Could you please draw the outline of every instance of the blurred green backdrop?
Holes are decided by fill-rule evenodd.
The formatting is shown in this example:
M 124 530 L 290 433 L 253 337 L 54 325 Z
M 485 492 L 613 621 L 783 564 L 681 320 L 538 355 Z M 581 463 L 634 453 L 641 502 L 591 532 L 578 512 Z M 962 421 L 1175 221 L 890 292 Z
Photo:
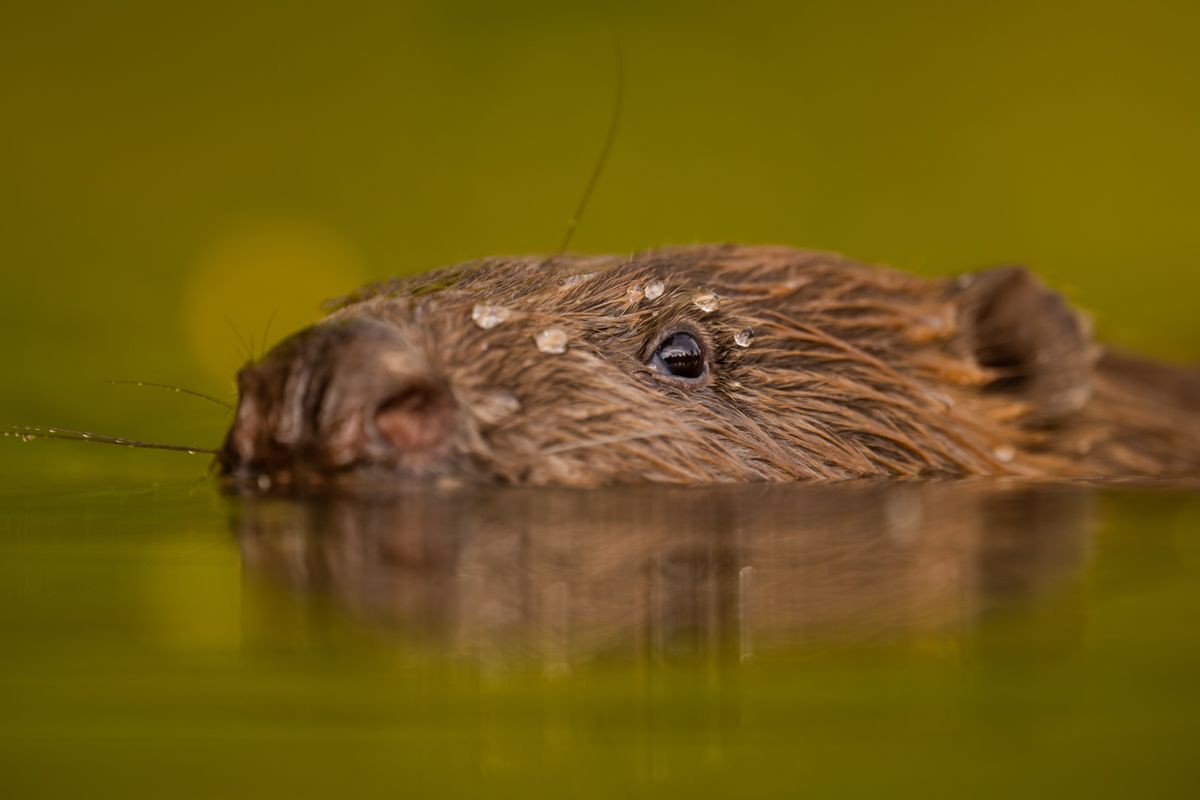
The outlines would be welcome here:
M 232 398 L 232 375 L 245 356 L 231 326 L 258 347 L 315 318 L 319 301 L 373 277 L 415 271 L 489 254 L 554 250 L 590 171 L 608 120 L 615 73 L 603 3 L 509 2 L 164 4 L 139 2 L 47 3 L 8 8 L 0 34 L 0 226 L 5 298 L 0 423 L 59 425 L 204 445 L 218 442 L 228 415 L 193 399 L 103 383 L 110 379 L 164 380 Z M 1200 6 L 1185 2 L 711 2 L 616 2 L 627 67 L 626 114 L 610 164 L 573 244 L 578 251 L 629 251 L 668 243 L 725 240 L 819 246 L 933 275 L 1014 261 L 1027 263 L 1095 314 L 1101 334 L 1112 342 L 1180 360 L 1200 357 L 1200 324 L 1196 319 L 1200 166 Z M 59 475 L 203 473 L 203 462 L 173 455 L 2 441 L 0 475 L 10 482 L 43 469 Z

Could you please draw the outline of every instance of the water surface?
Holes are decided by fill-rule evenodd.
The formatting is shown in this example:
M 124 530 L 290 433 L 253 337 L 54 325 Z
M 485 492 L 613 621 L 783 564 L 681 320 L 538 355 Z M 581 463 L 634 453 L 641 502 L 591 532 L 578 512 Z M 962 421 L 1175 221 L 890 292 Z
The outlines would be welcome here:
M 5 796 L 352 797 L 402 793 L 412 796 L 749 796 L 1012 795 L 1191 796 L 1197 777 L 1200 574 L 1200 496 L 1185 488 L 1038 486 L 989 482 L 864 484 L 581 492 L 488 490 L 313 499 L 219 498 L 207 481 L 155 487 L 76 486 L 0 492 L 0 786 Z

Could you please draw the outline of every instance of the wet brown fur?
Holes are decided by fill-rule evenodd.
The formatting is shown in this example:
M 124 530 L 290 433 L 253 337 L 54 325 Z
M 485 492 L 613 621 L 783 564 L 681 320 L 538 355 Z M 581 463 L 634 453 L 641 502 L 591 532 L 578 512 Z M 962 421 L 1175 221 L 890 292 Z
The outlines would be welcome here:
M 634 482 L 703 483 L 835 479 L 869 476 L 988 475 L 1083 477 L 1180 475 L 1200 470 L 1200 377 L 1195 373 L 1105 352 L 1092 343 L 1086 320 L 1021 269 L 990 270 L 956 279 L 922 279 L 816 251 L 727 245 L 671 248 L 629 256 L 489 259 L 371 286 L 340 302 L 326 319 L 243 371 L 240 414 L 219 461 L 225 472 L 265 474 L 285 482 L 313 483 L 360 474 L 540 485 L 590 486 Z M 371 366 L 378 354 L 354 349 L 363 332 L 386 341 L 390 369 L 442 399 L 429 423 L 439 425 L 437 441 L 404 452 L 363 459 L 359 439 L 363 422 L 288 395 L 285 385 Z M 653 373 L 645 363 L 663 333 L 682 326 L 698 335 L 708 354 L 710 376 L 701 386 L 682 386 Z M 559 354 L 539 351 L 536 336 L 554 327 L 567 335 L 567 350 Z M 509 318 L 487 330 L 471 321 L 477 306 L 505 308 Z M 311 343 L 346 330 L 341 351 Z M 708 313 L 696 303 L 714 293 L 720 305 Z M 645 288 L 661 281 L 664 294 L 648 300 Z M 746 348 L 734 342 L 742 331 L 753 338 Z

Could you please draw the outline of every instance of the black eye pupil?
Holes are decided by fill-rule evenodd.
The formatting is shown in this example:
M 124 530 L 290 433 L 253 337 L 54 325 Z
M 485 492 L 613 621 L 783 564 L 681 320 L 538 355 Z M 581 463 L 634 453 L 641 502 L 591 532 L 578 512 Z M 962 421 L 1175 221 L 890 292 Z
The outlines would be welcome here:
M 657 349 L 654 358 L 661 371 L 675 377 L 693 379 L 702 377 L 705 371 L 705 362 L 703 350 L 700 344 L 692 334 L 685 332 L 677 332 L 664 339 Z

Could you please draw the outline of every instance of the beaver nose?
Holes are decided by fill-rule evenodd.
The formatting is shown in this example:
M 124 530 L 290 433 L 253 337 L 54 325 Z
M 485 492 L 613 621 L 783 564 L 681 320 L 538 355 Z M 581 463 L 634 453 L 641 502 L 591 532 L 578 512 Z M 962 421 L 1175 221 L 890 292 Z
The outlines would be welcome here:
M 316 325 L 280 344 L 264 359 L 239 373 L 239 408 L 218 463 L 224 473 L 263 474 L 297 467 L 310 471 L 368 464 L 404 467 L 408 472 L 443 451 L 450 437 L 451 415 L 449 392 L 435 380 L 419 349 L 404 339 L 394 327 L 375 320 L 349 320 Z

